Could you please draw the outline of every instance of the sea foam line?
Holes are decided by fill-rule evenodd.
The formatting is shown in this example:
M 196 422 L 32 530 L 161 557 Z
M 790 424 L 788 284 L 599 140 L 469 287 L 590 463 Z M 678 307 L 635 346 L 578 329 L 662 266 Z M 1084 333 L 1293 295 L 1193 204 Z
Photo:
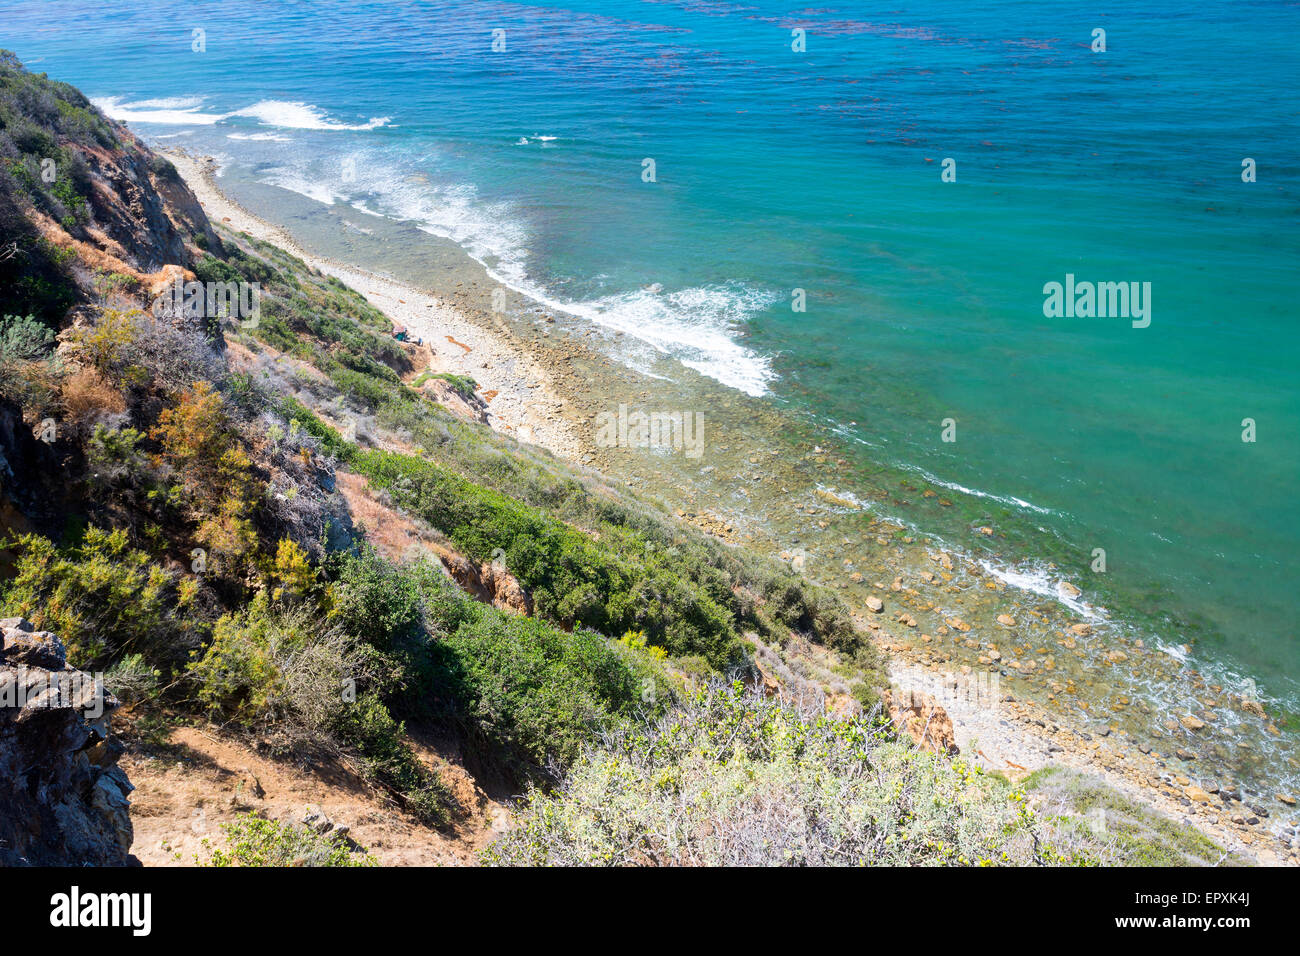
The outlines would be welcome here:
M 92 103 L 111 118 L 121 121 L 161 125 L 213 125 L 236 117 L 256 119 L 263 125 L 306 130 L 343 131 L 366 131 L 388 125 L 391 117 L 373 117 L 365 124 L 349 124 L 332 121 L 318 106 L 298 101 L 263 100 L 241 109 L 223 113 L 201 112 L 203 97 L 186 97 L 151 99 L 122 103 L 120 96 L 92 98 Z
M 352 154 L 348 168 L 352 178 L 345 182 L 340 175 L 322 176 L 318 170 L 275 168 L 263 182 L 287 188 L 326 204 L 345 200 L 360 212 L 414 223 L 422 230 L 456 242 L 486 270 L 491 279 L 551 310 L 572 314 L 601 327 L 620 332 L 727 386 L 755 396 L 765 394 L 775 376 L 768 359 L 735 340 L 749 317 L 769 307 L 779 299 L 777 293 L 736 282 L 692 287 L 666 292 L 654 286 L 583 300 L 562 298 L 529 276 L 525 258 L 532 236 L 510 205 L 483 201 L 473 185 L 438 186 L 422 174 L 408 175 L 381 158 L 377 160 L 368 152 Z
M 1054 510 L 1036 505 L 1015 496 L 1003 496 L 966 487 L 958 483 L 945 481 L 914 465 L 911 469 L 931 483 L 961 493 L 1010 505 L 1042 514 L 1058 514 Z

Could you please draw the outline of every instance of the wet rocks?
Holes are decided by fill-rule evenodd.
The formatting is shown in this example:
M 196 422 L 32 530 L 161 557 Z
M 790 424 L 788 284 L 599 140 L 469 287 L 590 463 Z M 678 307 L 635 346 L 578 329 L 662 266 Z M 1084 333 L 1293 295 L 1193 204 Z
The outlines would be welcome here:
M 1267 716 L 1261 704 L 1253 700 L 1243 698 L 1240 703 L 1240 709 L 1244 712 L 1251 714 L 1262 719 Z

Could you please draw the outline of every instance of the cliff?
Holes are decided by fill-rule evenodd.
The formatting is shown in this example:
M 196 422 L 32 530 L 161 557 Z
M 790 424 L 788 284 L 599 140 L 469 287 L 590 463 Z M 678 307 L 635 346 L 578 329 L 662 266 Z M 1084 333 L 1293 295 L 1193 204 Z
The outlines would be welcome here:
M 53 634 L 37 631 L 23 618 L 0 619 L 3 647 L 0 651 L 0 866 L 37 865 L 128 865 L 135 861 L 130 855 L 133 834 L 128 798 L 133 786 L 116 763 L 124 748 L 109 732 L 109 717 L 120 703 L 90 676 L 67 665 L 63 643 Z

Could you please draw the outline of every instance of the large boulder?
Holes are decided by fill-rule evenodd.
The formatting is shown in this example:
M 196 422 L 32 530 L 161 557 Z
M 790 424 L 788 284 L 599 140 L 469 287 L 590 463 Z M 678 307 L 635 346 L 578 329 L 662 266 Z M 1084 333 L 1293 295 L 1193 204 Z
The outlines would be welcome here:
M 891 720 L 900 734 L 906 733 L 921 749 L 936 753 L 954 755 L 959 753 L 952 721 L 944 708 L 927 695 L 906 692 L 898 693 L 891 690 L 886 692 L 882 699 Z
M 464 392 L 456 388 L 446 380 L 437 378 L 430 378 L 422 385 L 424 392 L 445 408 L 464 420 L 488 424 L 488 405 L 478 394 Z
M 0 866 L 43 865 L 139 865 L 130 852 L 133 836 L 128 797 L 133 788 L 117 761 L 124 748 L 109 733 L 109 717 L 120 703 L 90 676 L 67 665 L 64 644 L 52 633 L 36 631 L 23 618 L 0 619 Z

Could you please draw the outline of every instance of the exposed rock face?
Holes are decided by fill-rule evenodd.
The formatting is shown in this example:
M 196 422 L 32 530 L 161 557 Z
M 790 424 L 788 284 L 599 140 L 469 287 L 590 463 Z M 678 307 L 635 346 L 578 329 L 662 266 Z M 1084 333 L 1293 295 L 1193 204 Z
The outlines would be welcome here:
M 477 564 L 462 554 L 446 549 L 435 549 L 447 572 L 457 585 L 480 601 L 491 604 L 499 609 L 530 616 L 533 611 L 532 599 L 517 578 L 504 569 L 489 562 Z
M 499 609 L 512 611 L 524 615 L 531 615 L 533 609 L 532 600 L 516 577 L 504 569 L 485 562 L 480 569 L 480 577 L 484 587 L 491 596 L 491 603 Z
M 459 392 L 443 379 L 431 378 L 422 386 L 425 392 L 442 406 L 461 418 L 486 424 L 488 422 L 487 405 L 476 393 L 466 396 Z
M 21 408 L 16 404 L 0 398 L 0 529 L 9 531 L 26 530 L 19 515 L 29 515 L 43 513 L 51 503 L 48 496 L 30 480 L 31 476 L 56 473 L 60 464 L 50 445 L 34 437 L 32 426 L 24 421 Z M 7 514 L 14 509 L 15 515 Z
M 218 242 L 197 200 L 168 163 L 157 158 L 124 127 L 115 124 L 123 148 L 115 150 L 83 145 L 79 147 L 95 186 L 93 207 L 95 224 L 108 241 L 106 251 L 117 251 L 143 273 L 154 272 L 167 263 L 189 264 L 190 256 L 185 244 L 187 236 L 202 234 L 209 243 Z
M 35 632 L 25 619 L 0 619 L 0 839 L 0 866 L 41 865 L 132 865 L 137 862 L 129 853 L 133 837 L 128 798 L 133 786 L 116 763 L 124 748 L 108 734 L 108 717 L 120 702 L 96 686 L 91 676 L 67 666 L 63 643 L 50 632 Z
M 944 708 L 925 695 L 899 694 L 891 690 L 882 696 L 890 718 L 899 731 L 907 733 L 922 749 L 936 753 L 954 755 L 959 753 L 952 721 Z

